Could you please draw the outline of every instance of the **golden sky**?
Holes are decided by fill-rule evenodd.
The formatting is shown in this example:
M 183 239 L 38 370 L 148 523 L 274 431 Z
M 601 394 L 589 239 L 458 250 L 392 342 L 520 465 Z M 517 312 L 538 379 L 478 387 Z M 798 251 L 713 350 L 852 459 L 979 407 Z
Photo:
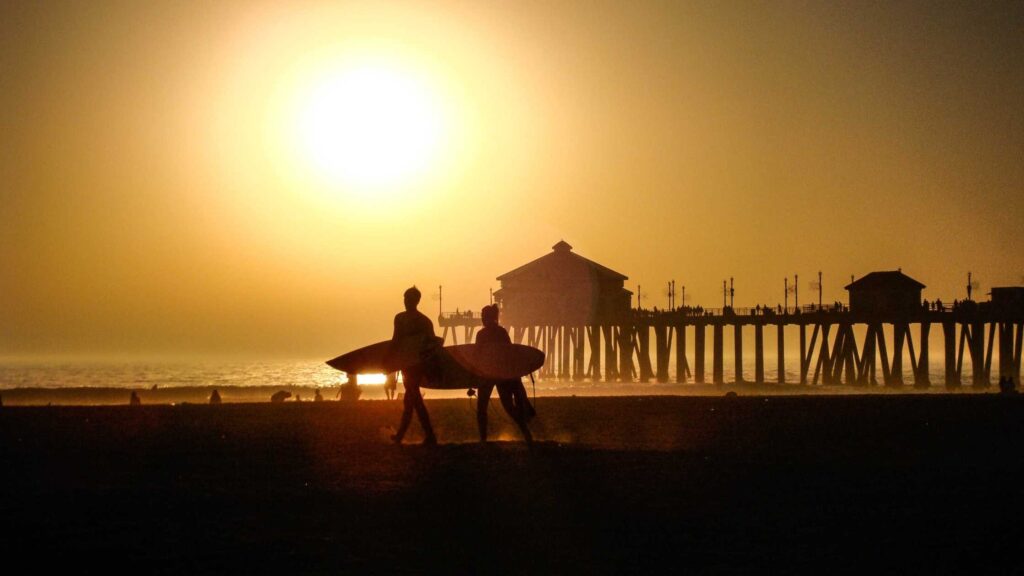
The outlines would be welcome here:
M 249 355 L 321 358 L 388 337 L 404 289 L 415 282 L 425 293 L 422 309 L 436 312 L 436 287 L 443 284 L 445 308 L 480 308 L 497 276 L 547 252 L 559 239 L 643 286 L 647 306 L 665 306 L 661 288 L 670 278 L 685 286 L 693 304 L 719 306 L 721 279 L 735 276 L 737 307 L 781 302 L 783 278 L 800 274 L 801 300 L 810 301 L 812 276 L 824 272 L 824 300 L 844 300 L 849 275 L 898 268 L 927 285 L 924 298 L 962 299 L 968 269 L 986 289 L 1024 283 L 1024 10 L 1015 3 L 654 2 L 4 2 L 0 12 L 0 355 Z M 355 140 L 336 139 L 341 125 L 366 125 Z M 347 160 L 326 153 L 348 145 Z

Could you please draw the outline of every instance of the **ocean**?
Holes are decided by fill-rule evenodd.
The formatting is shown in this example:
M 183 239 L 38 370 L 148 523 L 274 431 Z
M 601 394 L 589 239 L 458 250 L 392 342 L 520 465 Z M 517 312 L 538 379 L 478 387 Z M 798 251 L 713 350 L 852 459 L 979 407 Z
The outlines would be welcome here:
M 323 400 L 335 400 L 346 376 L 317 360 L 247 361 L 110 361 L 0 361 L 0 395 L 5 405 L 88 404 L 126 404 L 132 390 L 146 403 L 205 403 L 215 388 L 226 402 L 267 402 L 271 394 L 282 389 L 293 394 L 289 401 L 314 399 L 318 391 Z M 907 385 L 901 388 L 836 386 L 799 386 L 799 372 L 787 369 L 785 385 L 775 385 L 777 372 L 766 367 L 765 374 L 767 385 L 733 384 L 735 376 L 731 359 L 726 359 L 724 373 L 726 385 L 684 383 L 577 381 L 553 379 L 526 380 L 527 389 L 539 396 L 660 395 L 717 395 L 731 389 L 743 394 L 889 393 L 897 392 L 918 393 L 908 369 L 904 377 Z M 926 392 L 946 392 L 942 366 L 934 361 L 930 365 L 931 386 Z M 382 385 L 361 385 L 361 400 L 387 399 Z M 449 398 L 466 397 L 465 391 L 426 390 L 427 398 Z M 965 366 L 964 391 L 970 391 L 970 372 Z M 745 368 L 745 377 L 751 378 L 752 368 Z M 710 365 L 705 376 L 710 383 Z

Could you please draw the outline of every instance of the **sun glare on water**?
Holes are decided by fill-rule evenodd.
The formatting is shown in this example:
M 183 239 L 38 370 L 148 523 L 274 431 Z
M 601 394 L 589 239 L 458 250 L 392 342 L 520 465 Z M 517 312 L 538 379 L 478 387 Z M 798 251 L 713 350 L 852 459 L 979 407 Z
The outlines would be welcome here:
M 382 373 L 368 373 L 366 374 L 361 374 L 355 375 L 357 385 L 381 385 L 385 383 L 387 379 L 387 375 Z M 349 375 L 345 375 L 343 382 L 348 382 L 350 377 Z
M 360 65 L 325 71 L 311 82 L 307 95 L 299 104 L 298 132 L 299 146 L 308 162 L 321 176 L 334 183 L 350 187 L 379 189 L 405 184 L 428 171 L 436 158 L 442 138 L 443 126 L 441 109 L 426 85 L 413 74 L 385 65 Z

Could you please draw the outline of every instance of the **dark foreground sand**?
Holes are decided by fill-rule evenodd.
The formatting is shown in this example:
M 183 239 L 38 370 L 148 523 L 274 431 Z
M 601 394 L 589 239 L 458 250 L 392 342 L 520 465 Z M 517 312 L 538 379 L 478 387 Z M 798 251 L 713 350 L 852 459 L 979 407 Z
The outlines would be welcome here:
M 1023 570 L 1024 401 L 1016 396 L 697 397 L 541 398 L 535 428 L 539 442 L 529 449 L 517 440 L 478 446 L 468 400 L 428 400 L 443 445 L 435 447 L 389 445 L 383 428 L 398 421 L 398 402 L 0 408 L 0 554 L 7 565 L 27 560 L 38 573 L 71 561 L 79 573 L 125 570 L 146 573 L 563 573 L 744 572 L 797 572 L 1006 573 Z M 518 440 L 506 417 L 492 406 L 494 437 Z

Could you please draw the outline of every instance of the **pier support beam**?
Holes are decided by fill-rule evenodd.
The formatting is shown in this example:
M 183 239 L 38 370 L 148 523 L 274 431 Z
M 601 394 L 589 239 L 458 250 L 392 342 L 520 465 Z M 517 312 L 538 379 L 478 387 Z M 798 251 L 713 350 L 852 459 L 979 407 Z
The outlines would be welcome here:
M 764 349 L 763 328 L 763 324 L 757 323 L 755 327 L 755 373 L 754 378 L 756 383 L 764 383 Z
M 578 326 L 573 328 L 573 372 L 572 377 L 574 381 L 580 381 L 584 379 L 588 370 L 585 361 L 585 354 L 587 338 L 587 326 Z
M 735 372 L 734 381 L 738 384 L 744 382 L 743 371 L 743 356 L 742 333 L 742 323 L 738 322 L 734 325 L 734 368 Z
M 784 333 L 785 324 L 780 320 L 777 326 L 777 380 L 778 384 L 785 384 L 785 331 Z
M 590 360 L 586 374 L 594 382 L 601 380 L 601 326 L 585 326 L 589 342 L 590 352 Z
M 662 383 L 668 382 L 668 375 L 669 359 L 671 348 L 672 331 L 670 327 L 666 325 L 657 325 L 654 327 L 655 335 L 655 377 L 657 382 Z
M 572 328 L 565 326 L 559 326 L 558 330 L 562 344 L 561 362 L 558 363 L 558 377 L 563 380 L 569 380 L 572 376 L 569 362 L 572 346 Z
M 702 322 L 694 325 L 695 330 L 694 341 L 695 347 L 694 370 L 694 378 L 696 384 L 705 384 L 705 331 L 706 326 Z
M 956 341 L 956 324 L 951 321 L 942 321 L 944 351 L 945 385 L 947 389 L 959 388 L 961 384 L 957 368 L 956 354 L 957 350 Z
M 1017 323 L 1017 337 L 1014 346 L 1014 370 L 1013 374 L 1014 378 L 1014 385 L 1020 388 L 1021 382 L 1021 345 L 1024 344 L 1024 323 Z
M 804 386 L 807 385 L 807 367 L 809 363 L 809 359 L 807 358 L 806 339 L 806 324 L 799 324 L 799 334 L 800 356 L 799 360 L 800 372 L 799 384 Z
M 619 381 L 632 381 L 634 376 L 633 353 L 634 345 L 633 330 L 632 326 L 624 325 L 619 328 L 618 336 L 619 364 Z
M 863 347 L 857 367 L 857 374 L 856 381 L 857 385 L 877 385 L 876 370 L 877 331 L 877 326 L 873 324 L 868 324 L 866 332 Z
M 680 324 L 676 326 L 676 377 L 675 379 L 677 383 L 685 383 L 689 375 L 689 368 L 686 356 L 686 324 Z
M 639 372 L 639 380 L 642 382 L 647 382 L 654 377 L 650 355 L 650 327 L 646 325 L 638 325 L 635 329 L 636 334 Z
M 929 370 L 930 355 L 929 354 L 929 345 L 930 329 L 931 323 L 927 321 L 922 321 L 920 328 L 919 353 L 917 361 L 917 367 L 914 377 L 914 384 L 915 388 L 928 388 L 931 384 Z
M 897 387 L 904 385 L 903 376 L 903 350 L 908 329 L 906 323 L 894 323 L 893 328 L 893 354 L 891 364 L 890 374 L 886 381 L 887 386 Z
M 601 327 L 603 333 L 604 345 L 605 377 L 607 381 L 613 381 L 619 379 L 619 373 L 617 365 L 617 341 L 616 328 L 610 325 L 606 325 Z
M 976 321 L 971 324 L 970 333 L 968 337 L 969 341 L 969 351 L 971 356 L 972 378 L 972 386 L 976 388 L 984 388 L 988 387 L 989 383 L 985 370 L 984 353 L 984 325 L 981 321 Z
M 723 328 L 722 324 L 717 323 L 713 325 L 713 384 L 724 384 L 723 362 L 724 364 L 723 347 Z

